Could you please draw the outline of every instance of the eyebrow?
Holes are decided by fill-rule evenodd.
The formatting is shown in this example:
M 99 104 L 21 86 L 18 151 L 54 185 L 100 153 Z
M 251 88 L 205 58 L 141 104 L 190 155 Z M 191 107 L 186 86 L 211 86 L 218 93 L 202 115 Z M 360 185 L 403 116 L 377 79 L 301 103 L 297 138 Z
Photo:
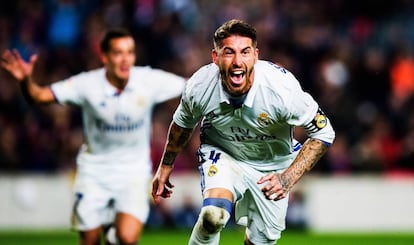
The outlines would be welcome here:
M 223 51 L 227 51 L 227 50 L 231 51 L 235 51 L 235 49 L 230 47 L 225 47 L 224 46 Z M 243 52 L 247 50 L 252 49 L 252 48 L 253 47 L 249 46 L 244 48 L 240 51 Z

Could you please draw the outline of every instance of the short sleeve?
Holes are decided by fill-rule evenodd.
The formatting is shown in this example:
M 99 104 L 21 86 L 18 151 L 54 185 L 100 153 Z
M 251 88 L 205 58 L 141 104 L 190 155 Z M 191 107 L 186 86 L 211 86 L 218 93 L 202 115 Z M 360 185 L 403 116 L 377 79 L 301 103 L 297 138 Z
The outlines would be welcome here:
M 83 85 L 85 81 L 84 77 L 86 77 L 82 74 L 79 74 L 68 78 L 67 79 L 56 82 L 51 85 L 52 92 L 53 92 L 55 97 L 60 104 L 66 104 L 81 105 L 83 100 L 82 91 L 83 91 L 82 86 Z
M 158 87 L 156 90 L 157 95 L 155 99 L 155 103 L 160 103 L 173 98 L 180 96 L 182 92 L 185 85 L 185 79 L 182 77 L 175 74 L 158 69 L 152 69 L 152 75 L 151 80 L 156 83 Z
M 293 90 L 289 106 L 289 117 L 287 121 L 290 125 L 299 126 L 305 129 L 309 137 L 319 139 L 327 143 L 332 143 L 335 137 L 335 133 L 329 119 L 322 110 L 317 103 L 309 93 L 303 91 L 298 83 Z
M 202 114 L 200 108 L 195 99 L 197 95 L 193 94 L 196 92 L 193 82 L 197 79 L 197 74 L 187 81 L 181 99 L 180 103 L 175 112 L 173 116 L 173 119 L 176 124 L 184 128 L 194 128 L 198 123 L 201 118 Z

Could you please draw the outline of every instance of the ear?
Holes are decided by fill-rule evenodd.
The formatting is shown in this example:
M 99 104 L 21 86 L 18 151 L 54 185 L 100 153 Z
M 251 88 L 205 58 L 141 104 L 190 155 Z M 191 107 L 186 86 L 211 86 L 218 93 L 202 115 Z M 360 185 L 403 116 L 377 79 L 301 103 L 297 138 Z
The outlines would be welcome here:
M 108 58 L 106 54 L 105 53 L 101 53 L 100 55 L 100 59 L 103 64 L 107 64 L 108 60 Z
M 257 47 L 255 50 L 255 64 L 259 58 L 259 50 Z
M 214 48 L 212 51 L 212 59 L 215 64 L 218 65 L 218 55 L 216 50 Z

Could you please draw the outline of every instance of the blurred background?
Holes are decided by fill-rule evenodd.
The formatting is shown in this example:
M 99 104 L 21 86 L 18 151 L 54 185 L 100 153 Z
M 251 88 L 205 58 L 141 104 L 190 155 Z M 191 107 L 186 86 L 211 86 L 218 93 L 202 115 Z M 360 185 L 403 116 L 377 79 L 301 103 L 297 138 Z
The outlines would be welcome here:
M 296 188 L 292 195 L 287 221 L 289 227 L 300 229 L 308 228 L 325 231 L 332 229 L 385 229 L 414 230 L 413 210 L 414 202 L 414 0 L 374 0 L 356 1 L 334 0 L 256 0 L 252 1 L 218 0 L 17 0 L 0 2 L 0 50 L 15 48 L 27 59 L 35 52 L 40 56 L 34 73 L 41 84 L 48 84 L 79 72 L 100 67 L 99 56 L 99 40 L 105 28 L 121 26 L 130 29 L 137 41 L 137 65 L 146 65 L 167 70 L 188 77 L 201 66 L 211 62 L 212 36 L 216 28 L 225 21 L 235 17 L 245 20 L 257 28 L 260 58 L 282 65 L 293 73 L 306 91 L 311 93 L 331 120 L 336 131 L 336 140 L 327 154 Z M 75 156 L 83 139 L 80 113 L 77 108 L 55 105 L 30 107 L 20 93 L 18 85 L 1 69 L 0 74 L 0 196 L 0 228 L 42 226 L 68 226 L 70 209 L 70 185 L 75 166 Z M 201 205 L 195 153 L 198 146 L 198 132 L 177 161 L 175 173 L 177 198 L 154 209 L 147 226 L 155 227 L 172 226 L 191 227 Z M 156 166 L 160 158 L 171 116 L 178 101 L 172 101 L 155 107 L 152 146 L 152 157 Z M 299 129 L 295 136 L 302 142 L 306 137 Z M 59 207 L 55 215 L 50 215 L 54 208 Z

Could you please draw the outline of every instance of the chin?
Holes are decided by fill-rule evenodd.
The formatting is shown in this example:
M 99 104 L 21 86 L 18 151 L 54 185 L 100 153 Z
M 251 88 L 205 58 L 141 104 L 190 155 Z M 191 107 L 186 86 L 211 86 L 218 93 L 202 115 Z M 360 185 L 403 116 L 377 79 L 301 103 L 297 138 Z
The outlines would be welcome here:
M 119 76 L 119 79 L 124 80 L 128 80 L 129 78 L 129 74 L 130 76 L 129 72 L 127 73 L 125 73 L 119 74 L 118 78 Z
M 235 96 L 236 97 L 240 96 L 244 94 L 244 91 L 241 89 L 233 89 L 227 92 L 232 96 Z

